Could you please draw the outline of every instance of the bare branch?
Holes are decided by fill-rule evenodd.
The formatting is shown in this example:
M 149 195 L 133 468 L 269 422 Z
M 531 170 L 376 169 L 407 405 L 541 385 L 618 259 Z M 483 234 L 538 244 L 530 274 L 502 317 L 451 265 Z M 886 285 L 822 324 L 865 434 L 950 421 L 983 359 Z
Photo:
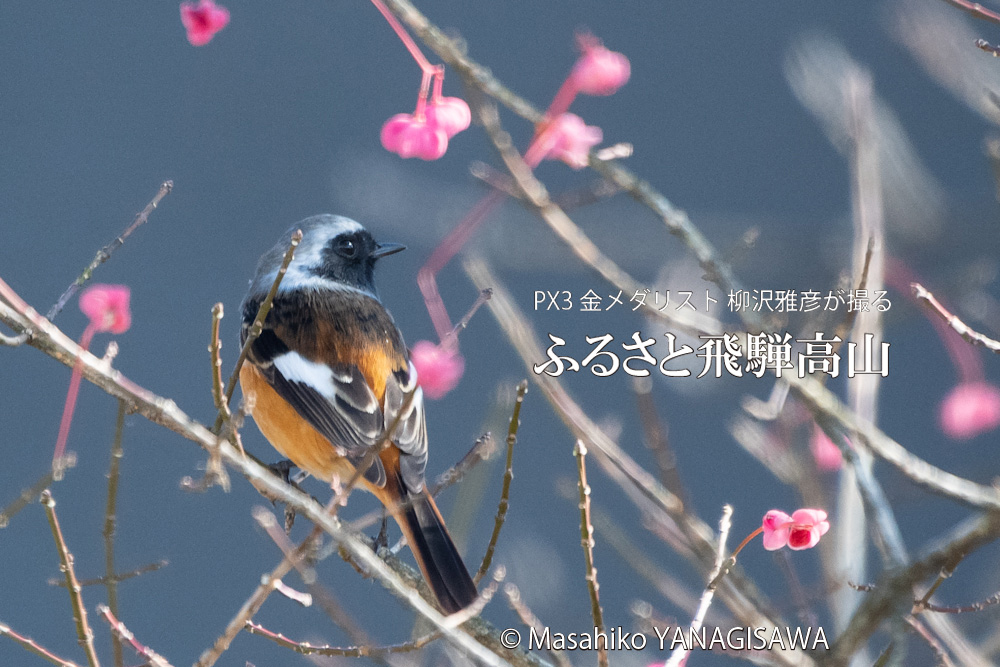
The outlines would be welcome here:
M 116 617 L 119 615 L 117 589 L 118 578 L 116 573 L 114 541 L 116 525 L 117 495 L 121 460 L 124 454 L 122 445 L 125 417 L 128 405 L 125 401 L 119 400 L 114 437 L 112 441 L 108 480 L 108 487 L 103 534 L 105 550 L 105 585 L 107 590 L 109 611 Z M 121 642 L 117 634 L 112 633 L 112 647 L 115 667 L 124 667 L 124 660 Z
M 260 306 L 242 347 L 233 371 L 227 382 L 224 401 L 228 412 L 228 404 L 231 400 L 243 365 L 249 353 L 250 348 L 262 332 L 264 322 L 271 309 L 272 304 L 281 282 L 294 256 L 295 250 L 302 239 L 302 230 L 297 230 L 291 237 L 289 247 L 278 270 L 274 281 L 268 293 Z M 218 433 L 225 419 L 225 413 L 220 409 L 212 429 L 212 433 Z
M 979 3 L 971 2 L 968 0 L 943 0 L 943 1 L 968 13 L 975 18 L 995 23 L 1000 24 L 1000 15 L 984 7 Z
M 49 489 L 42 492 L 40 501 L 44 507 L 59 555 L 61 568 L 64 574 L 71 602 L 77 632 L 78 642 L 85 652 L 90 667 L 99 667 L 99 663 L 93 643 L 93 632 L 89 625 L 86 611 L 81 594 L 81 589 L 75 574 L 73 557 L 65 543 L 55 510 L 55 502 Z
M 577 462 L 581 541 L 585 559 L 585 574 L 591 605 L 591 614 L 595 627 L 595 632 L 604 633 L 604 620 L 599 598 L 599 584 L 597 578 L 597 571 L 594 564 L 593 549 L 595 542 L 593 537 L 594 529 L 591 521 L 590 502 L 591 489 L 587 481 L 585 460 L 587 452 L 587 448 L 582 441 L 577 439 L 573 452 Z M 597 648 L 598 652 L 598 666 L 603 667 L 608 667 L 608 652 L 606 644 L 599 643 Z
M 733 509 L 730 505 L 724 505 L 719 525 L 719 534 L 716 554 L 713 568 L 709 578 L 709 582 L 702 596 L 698 607 L 690 626 L 690 632 L 695 633 L 699 632 L 712 601 L 726 557 L 726 543 L 731 526 L 731 520 Z M 679 667 L 689 654 L 689 650 L 683 644 L 674 649 L 669 660 L 665 663 L 665 667 Z
M 137 216 L 131 224 L 116 238 L 98 251 L 95 257 L 72 284 L 62 294 L 46 315 L 46 319 L 53 320 L 65 306 L 91 277 L 95 269 L 109 259 L 114 251 L 123 245 L 125 240 L 140 226 L 146 222 L 152 212 L 166 195 L 170 193 L 173 187 L 173 181 L 169 180 L 163 183 L 155 196 Z
M 513 449 L 517 439 L 517 433 L 520 423 L 520 410 L 528 387 L 526 379 L 517 386 L 514 410 L 510 421 L 506 441 L 507 448 L 505 472 L 503 478 L 501 497 L 499 502 L 493 531 L 480 567 L 474 578 L 474 582 L 478 583 L 486 573 L 490 567 L 501 529 L 504 523 L 509 504 L 509 495 L 511 482 L 513 478 L 512 463 Z
M 114 635 L 124 642 L 129 644 L 141 658 L 145 659 L 146 663 L 151 667 L 172 667 L 170 663 L 151 649 L 140 643 L 122 622 L 118 620 L 108 607 L 104 605 L 98 605 L 97 610 L 109 625 Z
M 52 663 L 61 667 L 79 667 L 76 663 L 59 657 L 54 654 L 40 645 L 32 639 L 16 632 L 4 623 L 0 623 L 0 636 L 6 636 L 10 638 L 28 651 Z
M 829 658 L 831 664 L 846 664 L 861 644 L 880 626 L 881 622 L 897 611 L 899 602 L 912 598 L 914 585 L 952 563 L 961 554 L 968 554 L 1000 537 L 1000 512 L 991 512 L 983 514 L 968 525 L 963 525 L 939 547 L 907 566 L 888 571 L 864 599 L 845 630 L 831 647 Z
M 915 298 L 922 303 L 932 312 L 941 318 L 957 333 L 970 344 L 983 347 L 995 353 L 1000 354 L 1000 342 L 984 335 L 970 328 L 957 316 L 953 314 L 936 299 L 932 293 L 927 290 L 919 283 L 912 283 L 911 287 Z
M 52 469 L 49 469 L 30 487 L 22 491 L 19 496 L 2 510 L 0 510 L 0 528 L 7 527 L 11 518 L 21 511 L 25 507 L 30 503 L 35 502 L 39 497 L 42 491 L 51 486 L 54 480 L 54 474 Z M 68 461 L 64 468 L 72 467 L 75 463 L 75 457 Z
M 523 600 L 520 591 L 514 583 L 509 583 L 504 586 L 504 592 L 510 606 L 517 614 L 523 624 L 532 629 L 539 635 L 545 631 L 545 627 Z M 559 667 L 573 667 L 563 651 L 548 646 L 547 651 Z

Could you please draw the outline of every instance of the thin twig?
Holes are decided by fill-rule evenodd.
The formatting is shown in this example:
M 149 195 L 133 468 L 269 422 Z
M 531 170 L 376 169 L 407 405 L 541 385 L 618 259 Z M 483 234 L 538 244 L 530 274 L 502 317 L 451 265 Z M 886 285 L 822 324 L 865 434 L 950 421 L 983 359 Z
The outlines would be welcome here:
M 961 554 L 968 554 L 1000 537 L 1000 512 L 984 513 L 966 525 L 961 525 L 937 548 L 906 566 L 888 571 L 864 599 L 851 619 L 847 627 L 832 645 L 828 658 L 831 664 L 846 664 L 860 646 L 880 626 L 881 621 L 898 611 L 898 604 L 903 600 L 912 598 L 914 585 L 952 563 Z
M 718 585 L 718 579 L 726 558 L 726 543 L 731 526 L 731 519 L 733 508 L 728 504 L 723 507 L 722 515 L 719 524 L 719 534 L 716 554 L 713 569 L 709 578 L 709 582 L 702 596 L 697 610 L 691 623 L 689 631 L 692 635 L 700 631 L 705 617 L 713 599 L 715 591 Z M 676 647 L 664 667 L 678 667 L 687 656 L 690 648 L 683 645 Z
M 597 571 L 594 564 L 593 549 L 595 544 L 593 526 L 591 521 L 590 504 L 591 489 L 587 481 L 585 458 L 587 454 L 587 449 L 584 443 L 578 439 L 575 444 L 573 452 L 577 460 L 581 545 L 583 549 L 585 562 L 585 574 L 591 605 L 591 613 L 596 633 L 604 633 L 604 620 L 599 598 L 599 583 L 597 579 Z M 608 667 L 608 648 L 606 644 L 598 643 L 598 666 L 603 667 Z
M 109 580 L 119 583 L 141 575 L 161 569 L 169 564 L 168 560 L 164 559 L 159 561 L 153 562 L 124 573 L 117 573 L 111 577 L 103 576 L 95 578 L 82 580 L 78 582 L 82 588 L 98 585 L 107 585 Z M 66 585 L 65 581 L 52 577 L 47 582 L 50 586 L 65 587 Z
M 43 504 L 58 551 L 62 570 L 64 574 L 71 602 L 77 632 L 78 642 L 85 652 L 90 667 L 99 667 L 99 663 L 93 643 L 93 632 L 88 623 L 86 610 L 81 595 L 81 588 L 77 580 L 73 565 L 73 557 L 65 543 L 55 510 L 55 502 L 50 491 L 46 489 L 42 492 L 40 502 Z
M 522 598 L 519 588 L 514 583 L 507 583 L 504 587 L 504 593 L 510 606 L 517 614 L 523 624 L 532 629 L 540 636 L 545 632 L 546 627 L 527 605 Z M 572 667 L 571 663 L 563 651 L 555 648 L 549 643 L 546 647 L 547 651 L 558 667 Z
M 692 590 L 672 574 L 664 570 L 638 545 L 634 542 L 629 532 L 610 516 L 592 503 L 592 518 L 596 533 L 603 536 L 603 542 L 609 545 L 626 563 L 635 572 L 663 597 L 679 607 L 693 614 L 699 600 Z M 568 487 L 565 495 L 571 499 L 573 494 Z
M 565 192 L 552 198 L 563 210 L 568 211 L 594 204 L 621 192 L 621 188 L 603 179 L 594 181 L 585 187 Z M 523 199 L 524 195 L 510 176 L 498 171 L 487 164 L 479 161 L 474 161 L 469 167 L 471 175 L 510 197 L 518 200 Z
M 262 332 L 264 322 L 271 308 L 279 287 L 288 267 L 293 260 L 295 251 L 302 239 L 302 230 L 296 230 L 291 237 L 289 247 L 285 253 L 282 263 L 277 272 L 274 280 L 268 293 L 260 306 L 241 349 L 235 367 L 227 382 L 225 393 L 225 402 L 227 410 L 239 378 L 241 369 L 247 358 L 250 348 Z M 219 433 L 226 417 L 221 408 L 212 429 L 212 433 Z
M 470 449 L 457 463 L 440 474 L 433 483 L 428 486 L 428 492 L 435 497 L 443 490 L 461 481 L 465 475 L 482 462 L 491 458 L 497 449 L 491 433 L 487 432 L 478 438 Z
M 967 0 L 944 0 L 944 2 L 967 12 L 975 18 L 984 20 L 995 23 L 1000 24 L 1000 15 L 992 11 L 987 9 L 978 3 Z
M 97 610 L 109 625 L 113 633 L 122 641 L 129 644 L 141 658 L 143 658 L 150 667 L 172 667 L 168 661 L 151 649 L 139 642 L 128 628 L 120 621 L 117 618 L 107 606 L 99 603 Z
M 362 645 L 346 647 L 337 647 L 329 645 L 316 645 L 306 642 L 293 640 L 282 634 L 271 631 L 261 625 L 248 620 L 245 628 L 248 633 L 264 637 L 281 646 L 302 654 L 309 655 L 337 656 L 348 657 L 378 657 L 391 654 L 412 652 L 418 650 L 440 637 L 440 633 L 432 633 L 411 641 L 395 645 L 381 646 L 374 646 Z
M 163 183 L 155 196 L 135 218 L 133 222 L 116 238 L 98 251 L 95 257 L 77 278 L 62 294 L 46 315 L 47 320 L 52 321 L 72 298 L 91 277 L 95 269 L 110 258 L 113 252 L 123 245 L 124 241 L 140 226 L 146 222 L 152 212 L 166 195 L 170 193 L 173 187 L 173 180 L 168 180 Z
M 994 46 L 984 39 L 980 38 L 974 41 L 974 45 L 978 48 L 986 52 L 995 57 L 1000 57 L 1000 46 Z
M 895 650 L 895 641 L 890 641 L 883 650 L 873 664 L 873 667 L 886 667 Z
M 964 557 L 964 554 L 958 554 L 954 561 L 947 563 L 939 572 L 937 577 L 921 598 L 914 602 L 912 613 L 917 614 L 928 607 L 931 598 L 946 579 L 950 578 L 961 561 Z
M 484 288 L 480 293 L 476 300 L 465 315 L 460 320 L 442 342 L 443 346 L 450 345 L 454 345 L 460 332 L 466 329 L 472 318 L 481 306 L 487 302 L 492 297 L 492 290 L 489 288 Z
M 942 613 L 958 614 L 972 612 L 977 612 L 994 605 L 1000 604 L 1000 592 L 999 592 L 983 600 L 968 605 L 960 606 L 943 606 L 927 603 L 923 607 L 928 611 Z
M 861 310 L 848 310 L 833 334 L 833 338 L 840 340 L 831 344 L 831 354 L 835 354 L 842 347 L 852 329 L 860 311 Z M 875 253 L 875 237 L 869 237 L 860 277 L 857 282 L 856 293 L 866 289 L 872 260 Z M 820 381 L 825 382 L 829 376 L 825 375 L 820 376 Z M 884 254 L 880 250 L 880 261 Z M 880 275 L 884 272 L 879 270 Z
M 632 385 L 647 447 L 653 453 L 660 475 L 661 483 L 683 503 L 688 496 L 678 470 L 674 453 L 670 444 L 667 427 L 659 417 L 651 393 L 652 381 L 648 378 L 634 378 Z
M 38 499 L 42 491 L 52 485 L 54 478 L 53 469 L 49 469 L 30 487 L 22 491 L 19 496 L 2 510 L 0 510 L 0 528 L 7 527 L 11 518 L 21 511 L 24 507 Z M 73 461 L 75 464 L 75 457 Z
M 492 599 L 506 575 L 506 569 L 503 565 L 499 565 L 494 569 L 490 583 L 479 592 L 476 598 L 471 604 L 460 610 L 451 614 L 446 617 L 446 623 L 448 627 L 459 627 L 479 615 L 485 607 Z
M 112 441 L 108 478 L 108 489 L 103 534 L 105 550 L 105 582 L 108 598 L 108 607 L 114 616 L 118 616 L 117 584 L 119 580 L 116 574 L 114 541 L 116 526 L 117 495 L 121 461 L 124 453 L 122 444 L 125 418 L 128 406 L 125 401 L 119 399 L 119 404 L 114 437 Z M 115 667 L 123 667 L 124 661 L 121 641 L 116 634 L 112 633 L 112 647 Z
M 259 584 L 233 617 L 222 633 L 211 646 L 202 653 L 194 667 L 212 667 L 256 613 L 276 587 L 275 582 L 279 581 L 293 569 L 295 561 L 300 559 L 312 548 L 323 531 L 317 524 L 309 534 L 299 545 L 291 558 L 286 557 L 281 560 L 270 573 L 262 576 Z M 277 493 L 275 498 L 282 498 Z M 253 485 L 259 489 L 258 484 Z
M 4 334 L 0 334 L 0 346 L 16 347 L 22 344 L 28 340 L 29 336 L 27 333 L 22 333 L 15 336 L 9 336 Z
M 970 344 L 984 347 L 992 352 L 1000 354 L 1000 342 L 984 335 L 967 326 L 959 317 L 953 314 L 945 307 L 927 290 L 920 283 L 911 283 L 911 288 L 916 299 L 921 302 L 930 310 L 942 319 L 957 333 Z
M 209 348 L 211 365 L 212 395 L 217 412 L 223 421 L 216 433 L 225 433 L 238 448 L 243 451 L 242 445 L 238 432 L 238 424 L 234 423 L 233 415 L 229 407 L 229 401 L 224 395 L 221 373 L 222 360 L 221 355 L 220 324 L 224 314 L 223 304 L 219 302 L 212 307 L 212 319 Z M 229 492 L 231 485 L 229 478 L 219 457 L 217 450 L 211 450 L 205 466 L 205 474 L 198 482 L 186 476 L 180 485 L 187 491 L 201 493 L 218 484 L 224 492 Z
M 1000 592 L 980 601 L 964 606 L 943 606 L 930 603 L 929 599 L 937 588 L 949 575 L 939 575 L 935 582 L 921 598 L 913 602 L 912 614 L 916 615 L 924 611 L 956 614 L 980 611 L 986 608 L 1000 603 Z M 877 590 L 878 586 L 874 584 L 859 584 L 848 582 L 849 587 L 860 592 L 871 592 Z M 942 573 L 947 570 L 947 566 L 942 569 Z
M 501 496 L 498 507 L 493 531 L 480 567 L 474 578 L 477 584 L 490 568 L 501 529 L 504 523 L 509 506 L 509 495 L 511 482 L 513 478 L 512 464 L 513 450 L 517 440 L 517 433 L 520 423 L 520 410 L 528 387 L 527 380 L 523 380 L 517 387 L 514 409 L 509 424 L 506 442 L 506 464 L 503 478 Z
M 4 623 L 0 622 L 0 636 L 7 636 L 28 651 L 52 663 L 61 667 L 79 667 L 76 663 L 59 657 L 30 638 L 16 632 Z
M 936 667 L 955 667 L 955 663 L 951 659 L 943 645 L 923 623 L 916 617 L 909 615 L 904 618 L 905 623 L 909 625 L 931 648 L 937 658 Z
M 224 316 L 224 305 L 219 301 L 212 307 L 212 321 L 209 348 L 211 363 L 212 393 L 216 409 L 226 421 L 232 417 L 227 401 L 224 397 L 224 391 L 221 370 L 222 365 L 221 354 L 221 342 L 219 333 L 221 320 Z
M 310 607 L 313 603 L 313 596 L 309 593 L 299 591 L 287 585 L 282 580 L 278 580 L 273 583 L 274 590 L 288 599 L 304 607 Z
M 328 590 L 319 584 L 317 573 L 313 567 L 306 559 L 296 556 L 297 549 L 288 538 L 274 514 L 261 506 L 257 506 L 252 511 L 253 517 L 280 549 L 286 559 L 293 564 L 310 593 L 334 624 L 343 629 L 356 645 L 370 645 L 371 641 L 367 634 L 344 609 Z

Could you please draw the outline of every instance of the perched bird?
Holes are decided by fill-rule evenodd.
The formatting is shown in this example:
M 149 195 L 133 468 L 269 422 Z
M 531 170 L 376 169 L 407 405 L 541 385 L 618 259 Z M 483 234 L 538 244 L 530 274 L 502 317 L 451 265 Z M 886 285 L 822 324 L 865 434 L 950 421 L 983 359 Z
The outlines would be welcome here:
M 339 215 L 315 215 L 293 226 L 274 247 L 262 256 L 242 307 L 241 341 L 245 341 L 259 308 L 271 288 L 296 228 L 304 234 L 276 295 L 260 336 L 254 342 L 240 374 L 241 386 L 257 426 L 274 447 L 301 469 L 329 483 L 346 482 L 368 453 L 383 440 L 386 430 L 396 424 L 390 439 L 363 474 L 360 483 L 382 502 L 401 528 L 423 574 L 443 610 L 450 614 L 471 604 L 478 592 L 447 530 L 441 515 L 424 484 L 428 450 L 422 391 L 401 334 L 377 295 L 373 277 L 376 260 L 405 249 L 399 244 L 379 244 L 359 223 Z

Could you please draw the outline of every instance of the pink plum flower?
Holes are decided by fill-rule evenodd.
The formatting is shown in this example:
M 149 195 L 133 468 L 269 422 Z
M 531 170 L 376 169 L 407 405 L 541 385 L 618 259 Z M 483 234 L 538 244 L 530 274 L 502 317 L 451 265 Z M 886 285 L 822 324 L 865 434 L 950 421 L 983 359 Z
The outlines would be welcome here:
M 103 285 L 95 284 L 82 292 L 79 301 L 80 309 L 89 319 L 96 332 L 108 332 L 116 334 L 124 333 L 131 325 L 130 300 L 130 290 L 127 286 L 119 285 Z
M 87 350 L 95 333 L 107 333 L 122 334 L 131 326 L 130 299 L 130 291 L 127 286 L 95 284 L 84 290 L 80 296 L 79 303 L 81 310 L 90 320 L 82 335 L 79 344 L 83 350 Z M 82 358 L 78 358 L 75 362 L 53 457 L 53 471 L 56 478 L 60 477 L 64 463 L 63 459 L 71 423 L 78 395 L 82 373 Z
M 544 143 L 548 148 L 545 154 L 546 159 L 558 159 L 563 161 L 573 168 L 579 170 L 588 165 L 588 156 L 590 149 L 599 144 L 603 138 L 603 132 L 599 127 L 586 125 L 582 118 L 572 113 L 563 113 L 554 120 L 545 131 L 545 135 L 538 140 Z
M 390 25 L 421 69 L 422 79 L 414 114 L 398 114 L 389 119 L 383 126 L 381 133 L 381 142 L 384 148 L 405 158 L 415 157 L 425 160 L 434 160 L 443 156 L 447 149 L 449 139 L 469 126 L 471 119 L 471 113 L 467 104 L 459 98 L 442 96 L 443 81 L 445 71 L 443 65 L 432 65 L 423 54 L 412 38 L 381 0 L 371 0 L 376 7 Z
M 948 437 L 959 440 L 966 440 L 995 429 L 1000 425 L 1000 389 L 984 381 L 967 381 L 956 386 L 941 403 L 939 416 L 942 430 Z
M 433 97 L 425 109 L 425 113 L 428 125 L 443 130 L 449 139 L 468 128 L 471 122 L 471 112 L 467 103 L 460 98 L 452 97 Z
M 424 393 L 428 398 L 435 399 L 441 398 L 456 386 L 464 372 L 464 360 L 457 350 L 433 344 L 429 341 L 423 340 L 416 342 L 411 351 L 411 360 L 417 372 L 418 382 Z
M 381 141 L 384 148 L 399 155 L 404 158 L 416 157 L 424 160 L 434 160 L 443 156 L 447 150 L 448 138 L 446 131 L 435 125 L 431 125 L 426 118 L 421 119 L 410 114 L 402 113 L 391 117 L 383 126 L 381 133 Z
M 230 17 L 229 9 L 215 4 L 214 0 L 199 0 L 198 4 L 191 2 L 181 2 L 180 11 L 182 23 L 186 30 L 188 41 L 194 46 L 202 46 L 211 41 L 214 36 L 228 24 Z
M 728 572 L 730 567 L 735 564 L 738 554 L 758 535 L 763 533 L 763 545 L 766 550 L 773 551 L 786 546 L 793 550 L 802 550 L 814 547 L 830 527 L 826 511 L 818 509 L 798 509 L 790 516 L 782 511 L 774 509 L 767 512 L 763 518 L 761 526 L 745 537 L 728 558 L 728 563 L 709 585 L 714 586 Z
M 793 550 L 801 550 L 814 547 L 820 539 L 830 528 L 826 512 L 818 509 L 798 509 L 790 516 L 779 510 L 771 510 L 764 516 L 761 529 L 764 535 L 763 540 L 764 549 L 772 551 L 787 546 Z
M 830 439 L 819 426 L 814 424 L 812 434 L 810 438 L 810 449 L 818 469 L 824 471 L 832 471 L 839 470 L 842 465 L 842 456 L 840 450 Z
M 584 33 L 577 36 L 577 41 L 582 54 L 575 64 L 570 75 L 573 84 L 578 91 L 588 95 L 605 96 L 613 94 L 628 81 L 630 74 L 630 62 L 625 55 L 610 50 L 603 46 L 600 41 L 592 35 Z

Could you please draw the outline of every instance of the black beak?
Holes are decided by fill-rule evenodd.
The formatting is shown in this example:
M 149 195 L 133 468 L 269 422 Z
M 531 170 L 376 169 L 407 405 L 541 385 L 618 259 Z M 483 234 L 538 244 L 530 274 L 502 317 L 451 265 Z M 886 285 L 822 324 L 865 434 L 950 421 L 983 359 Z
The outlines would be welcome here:
M 382 244 L 377 244 L 376 248 L 370 255 L 371 258 L 376 259 L 393 254 L 397 253 L 406 249 L 406 246 L 395 243 L 384 243 Z

